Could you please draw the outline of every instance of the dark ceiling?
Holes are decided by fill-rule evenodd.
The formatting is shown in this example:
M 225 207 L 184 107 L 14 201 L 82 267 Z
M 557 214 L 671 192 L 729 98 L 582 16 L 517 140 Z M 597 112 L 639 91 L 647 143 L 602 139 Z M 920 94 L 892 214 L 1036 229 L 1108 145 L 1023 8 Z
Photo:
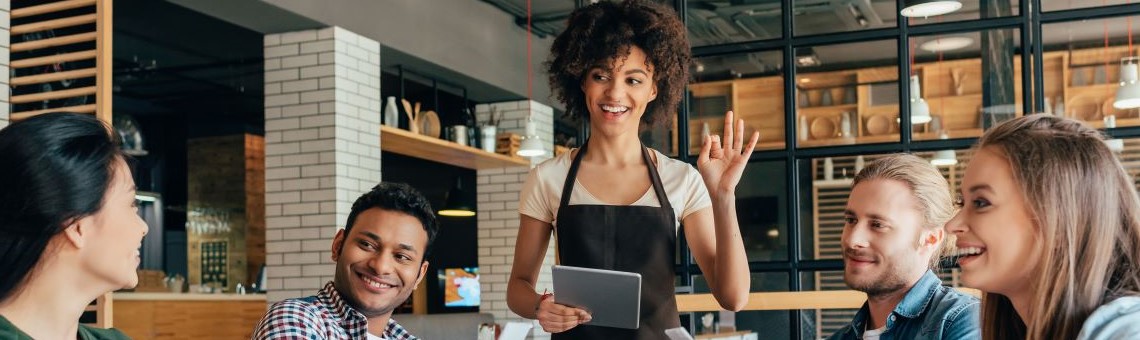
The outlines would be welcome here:
M 119 0 L 115 2 L 113 47 L 114 59 L 114 112 L 140 116 L 163 115 L 186 115 L 188 121 L 206 128 L 232 132 L 237 129 L 247 132 L 261 133 L 263 129 L 263 42 L 262 34 L 222 21 L 165 1 L 145 0 Z

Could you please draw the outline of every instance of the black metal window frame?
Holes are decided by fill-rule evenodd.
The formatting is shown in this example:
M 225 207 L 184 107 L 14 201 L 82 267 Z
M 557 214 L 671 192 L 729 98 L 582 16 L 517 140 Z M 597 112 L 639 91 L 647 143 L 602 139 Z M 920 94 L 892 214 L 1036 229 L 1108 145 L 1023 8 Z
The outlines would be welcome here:
M 1034 90 L 1022 92 L 1022 102 L 1027 103 L 1025 112 L 1034 112 L 1044 107 L 1042 27 L 1045 24 L 1140 15 L 1140 3 L 1045 12 L 1041 12 L 1041 0 L 1018 0 L 1019 10 L 1015 16 L 910 26 L 907 18 L 899 15 L 897 27 L 804 36 L 794 35 L 793 0 L 782 0 L 782 38 L 695 47 L 691 50 L 694 58 L 731 54 L 778 51 L 782 53 L 783 103 L 795 103 L 795 92 L 785 90 L 795 88 L 796 71 L 794 59 L 795 48 L 823 45 L 895 39 L 897 43 L 897 61 L 910 60 L 909 38 L 915 36 L 982 31 L 996 29 L 1019 29 L 1021 43 L 1017 53 L 1033 58 L 1021 58 L 1022 88 Z M 818 147 L 800 149 L 796 147 L 796 127 L 794 123 L 784 123 L 785 149 L 756 151 L 749 162 L 783 161 L 785 166 L 787 228 L 788 232 L 787 261 L 749 261 L 750 273 L 787 273 L 789 280 L 788 291 L 802 291 L 801 273 L 843 269 L 842 260 L 825 260 L 803 259 L 801 251 L 802 223 L 801 218 L 800 161 L 822 157 L 970 148 L 978 138 L 920 141 L 914 141 L 910 129 L 900 129 L 900 140 L 896 142 Z M 689 137 L 689 96 L 686 95 L 678 112 L 678 159 L 692 163 L 697 156 L 688 153 Z M 691 286 L 693 276 L 702 274 L 700 269 L 692 259 L 681 232 L 681 256 L 684 262 L 676 267 L 682 286 Z M 1140 127 L 1133 126 L 1103 130 L 1116 138 L 1140 137 Z M 784 105 L 784 122 L 797 122 L 796 105 Z M 900 126 L 910 126 L 909 105 L 900 105 Z M 911 64 L 899 62 L 898 79 L 906 79 L 911 74 Z M 672 4 L 686 21 L 687 0 L 674 0 Z M 908 98 L 909 82 L 899 81 L 899 98 Z M 799 325 L 803 316 L 793 309 L 789 314 L 790 325 Z M 801 327 L 789 327 L 793 339 L 801 338 Z M 897 0 L 896 8 L 903 8 L 903 0 Z

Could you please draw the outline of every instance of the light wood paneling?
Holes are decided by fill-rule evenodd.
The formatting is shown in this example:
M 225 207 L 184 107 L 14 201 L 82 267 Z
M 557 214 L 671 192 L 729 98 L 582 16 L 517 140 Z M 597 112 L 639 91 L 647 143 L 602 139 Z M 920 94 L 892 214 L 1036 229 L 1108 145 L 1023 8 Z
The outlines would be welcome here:
M 22 18 L 37 15 L 84 7 L 95 5 L 96 0 L 67 0 L 65 1 L 60 1 L 39 5 L 12 9 L 10 14 L 12 19 Z
M 95 23 L 97 16 L 96 14 L 87 14 L 51 20 L 47 20 L 38 22 L 14 26 L 10 29 L 11 34 L 24 34 L 28 33 L 81 25 Z
M 250 339 L 254 329 L 267 310 L 266 301 L 189 301 L 149 300 L 135 301 L 119 300 L 114 304 L 115 327 L 135 340 L 164 339 Z

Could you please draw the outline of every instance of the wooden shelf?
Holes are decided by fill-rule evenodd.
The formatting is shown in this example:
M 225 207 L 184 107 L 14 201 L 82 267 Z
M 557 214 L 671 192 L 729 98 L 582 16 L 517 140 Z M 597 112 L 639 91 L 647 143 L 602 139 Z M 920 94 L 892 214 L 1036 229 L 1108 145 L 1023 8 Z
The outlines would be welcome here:
M 816 139 L 802 140 L 797 142 L 797 147 L 817 147 L 822 146 L 845 145 L 875 143 L 883 143 L 896 142 L 900 140 L 899 134 L 895 133 L 889 134 L 871 136 L 849 137 L 841 137 L 821 139 Z
M 1074 91 L 1089 90 L 1093 89 L 1102 90 L 1110 89 L 1108 90 L 1115 90 L 1116 87 L 1120 87 L 1118 83 L 1102 83 L 1100 84 L 1091 84 L 1076 86 L 1069 86 L 1068 89 Z
M 381 150 L 408 156 L 451 165 L 476 170 L 523 166 L 529 166 L 530 162 L 526 160 L 488 152 L 473 147 L 461 145 L 440 139 L 412 133 L 408 131 L 387 126 L 381 126 Z
M 833 114 L 845 111 L 857 111 L 857 104 L 843 104 L 841 105 L 818 106 L 810 107 L 803 107 L 797 108 L 797 113 L 804 115 Z

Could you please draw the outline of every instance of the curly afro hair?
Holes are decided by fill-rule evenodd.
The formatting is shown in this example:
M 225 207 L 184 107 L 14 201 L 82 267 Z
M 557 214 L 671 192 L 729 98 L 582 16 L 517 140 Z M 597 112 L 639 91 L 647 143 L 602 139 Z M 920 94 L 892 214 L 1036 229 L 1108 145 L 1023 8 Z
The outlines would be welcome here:
M 620 2 L 603 1 L 575 10 L 568 20 L 568 28 L 555 39 L 551 48 L 551 56 L 547 64 L 551 88 L 560 101 L 566 105 L 567 116 L 589 118 L 581 85 L 582 80 L 590 69 L 599 65 L 608 66 L 613 58 L 629 55 L 629 46 L 636 46 L 646 52 L 647 62 L 653 69 L 654 79 L 658 93 L 656 99 L 648 104 L 641 122 L 651 124 L 675 111 L 682 97 L 684 88 L 687 84 L 691 55 L 685 27 L 674 10 L 664 5 L 643 0 L 627 0 Z

